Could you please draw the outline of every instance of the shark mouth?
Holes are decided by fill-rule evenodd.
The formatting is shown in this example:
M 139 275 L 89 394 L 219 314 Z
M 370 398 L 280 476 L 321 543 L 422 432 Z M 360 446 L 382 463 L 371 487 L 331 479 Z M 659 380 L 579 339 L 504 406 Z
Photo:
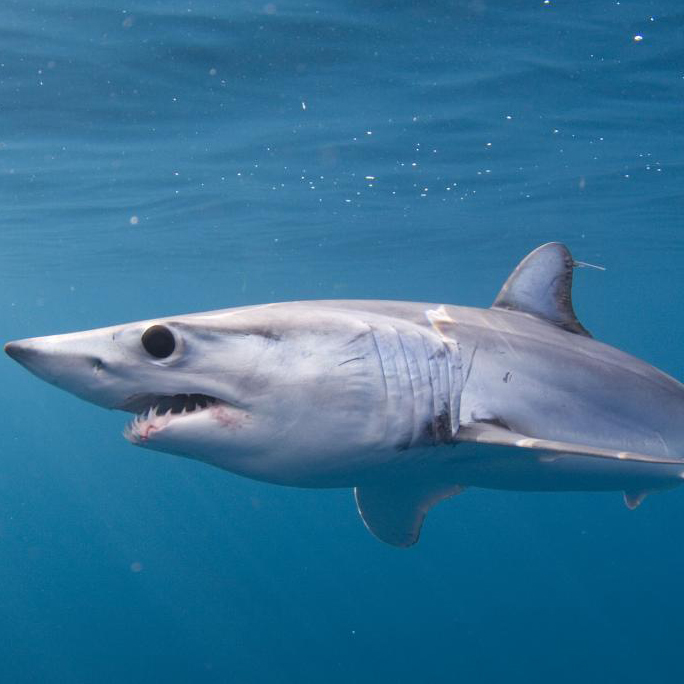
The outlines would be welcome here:
M 197 414 L 210 409 L 214 406 L 226 404 L 217 398 L 202 394 L 195 393 L 191 394 L 159 395 L 150 394 L 138 395 L 130 398 L 121 408 L 137 414 L 124 430 L 124 437 L 134 444 L 141 444 L 149 440 L 152 434 L 164 428 L 172 422 L 190 414 Z

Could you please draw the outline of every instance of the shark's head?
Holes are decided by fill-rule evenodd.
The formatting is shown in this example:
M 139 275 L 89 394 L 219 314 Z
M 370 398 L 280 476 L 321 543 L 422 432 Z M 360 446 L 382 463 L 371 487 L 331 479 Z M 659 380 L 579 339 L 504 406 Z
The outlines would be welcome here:
M 378 447 L 382 415 L 382 382 L 377 382 L 379 367 L 368 351 L 367 329 L 357 319 L 337 312 L 284 308 L 272 305 L 145 321 L 82 332 L 27 339 L 6 344 L 5 352 L 39 377 L 92 403 L 136 414 L 123 433 L 132 443 L 158 450 L 190 456 L 251 477 L 279 482 L 306 484 L 306 477 L 334 477 L 336 455 Z

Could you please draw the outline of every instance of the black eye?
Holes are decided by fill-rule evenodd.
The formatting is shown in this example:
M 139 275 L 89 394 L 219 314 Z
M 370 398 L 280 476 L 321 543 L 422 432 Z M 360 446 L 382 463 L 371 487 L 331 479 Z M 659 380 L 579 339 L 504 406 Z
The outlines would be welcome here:
M 166 358 L 172 354 L 175 348 L 175 340 L 173 334 L 169 329 L 162 325 L 154 325 L 147 329 L 143 334 L 141 340 L 143 346 L 150 355 L 159 358 Z

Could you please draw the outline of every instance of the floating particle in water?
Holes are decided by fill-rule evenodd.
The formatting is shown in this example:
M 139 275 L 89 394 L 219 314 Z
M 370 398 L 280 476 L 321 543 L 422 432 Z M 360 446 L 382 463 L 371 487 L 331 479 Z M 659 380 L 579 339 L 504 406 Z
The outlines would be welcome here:
M 143 566 L 141 562 L 137 561 L 135 561 L 130 564 L 130 571 L 134 573 L 139 573 L 143 570 Z
M 134 215 L 130 217 L 129 221 L 130 225 L 138 225 L 139 221 L 139 217 L 135 215 Z
M 634 36 L 633 39 L 636 42 L 640 42 L 643 40 L 643 36 L 638 34 Z
M 209 75 L 214 76 L 216 76 L 217 72 L 217 69 L 213 67 L 209 69 Z

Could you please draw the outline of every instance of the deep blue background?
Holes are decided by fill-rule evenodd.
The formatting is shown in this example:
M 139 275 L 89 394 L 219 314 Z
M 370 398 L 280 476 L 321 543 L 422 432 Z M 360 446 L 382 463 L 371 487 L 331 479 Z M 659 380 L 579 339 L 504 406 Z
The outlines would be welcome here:
M 302 298 L 369 297 L 489 305 L 508 272 L 527 251 L 548 239 L 566 241 L 576 257 L 608 268 L 576 273 L 575 301 L 581 320 L 594 334 L 683 378 L 684 13 L 679 1 L 328 0 L 112 2 L 4 0 L 0 12 L 0 327 L 3 340 L 248 303 Z M 251 482 L 195 462 L 135 449 L 119 436 L 126 416 L 108 413 L 43 384 L 6 358 L 0 364 L 0 680 L 4 682 L 526 682 L 681 682 L 684 621 L 684 491 L 653 496 L 636 512 L 628 512 L 615 494 L 522 494 L 471 490 L 431 512 L 419 545 L 407 551 L 384 546 L 364 531 L 348 492 L 298 491 Z

